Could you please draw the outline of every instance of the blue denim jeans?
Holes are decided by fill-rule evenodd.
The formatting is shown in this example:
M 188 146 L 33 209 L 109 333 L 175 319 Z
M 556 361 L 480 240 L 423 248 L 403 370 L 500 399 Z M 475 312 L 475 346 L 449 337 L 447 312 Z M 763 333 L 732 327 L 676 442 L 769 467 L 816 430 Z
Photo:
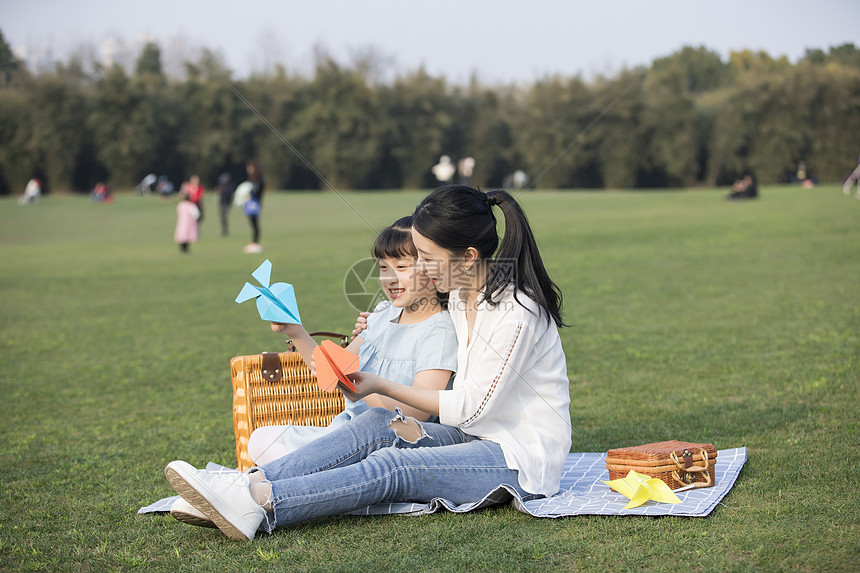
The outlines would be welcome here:
M 425 503 L 438 496 L 459 504 L 477 501 L 501 484 L 507 484 L 525 498 L 533 497 L 518 485 L 518 472 L 507 467 L 499 444 L 466 434 L 456 427 L 419 421 L 421 435 L 402 437 L 390 425 L 397 420 L 404 421 L 403 415 L 381 408 L 373 408 L 332 432 L 260 468 L 272 486 L 273 519 L 267 519 L 267 530 L 319 517 L 343 514 L 382 502 L 408 501 Z

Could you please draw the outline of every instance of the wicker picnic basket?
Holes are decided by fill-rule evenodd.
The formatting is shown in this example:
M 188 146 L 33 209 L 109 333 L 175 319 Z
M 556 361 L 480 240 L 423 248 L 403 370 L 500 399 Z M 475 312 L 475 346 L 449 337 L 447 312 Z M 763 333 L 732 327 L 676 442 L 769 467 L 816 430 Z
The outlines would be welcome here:
M 326 393 L 319 388 L 315 379 L 297 351 L 278 353 L 266 353 L 232 358 L 230 364 L 233 389 L 233 417 L 237 459 L 240 471 L 246 470 L 254 465 L 246 450 L 251 433 L 258 427 L 272 425 L 296 425 L 327 426 L 344 408 L 344 398 L 340 392 Z M 314 335 L 340 337 L 344 346 L 348 341 L 348 337 L 334 333 L 310 333 Z
M 657 478 L 666 483 L 672 489 L 710 487 L 715 484 L 715 468 L 717 452 L 713 444 L 695 443 L 676 441 L 667 441 L 636 446 L 609 450 L 605 461 L 611 480 L 624 478 L 631 470 Z

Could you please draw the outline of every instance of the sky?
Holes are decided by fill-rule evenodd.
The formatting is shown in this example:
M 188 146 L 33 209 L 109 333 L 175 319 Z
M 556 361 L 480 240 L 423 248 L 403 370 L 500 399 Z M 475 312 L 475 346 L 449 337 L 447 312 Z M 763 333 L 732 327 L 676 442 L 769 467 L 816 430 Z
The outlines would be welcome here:
M 622 69 L 650 63 L 685 46 L 705 46 L 727 59 L 730 52 L 746 49 L 767 51 L 772 57 L 786 56 L 794 63 L 809 48 L 825 49 L 850 42 L 860 47 L 860 3 L 855 0 L 786 1 L 725 0 L 721 2 L 677 1 L 530 1 L 446 0 L 427 1 L 257 0 L 146 0 L 140 3 L 123 0 L 0 0 L 0 31 L 19 57 L 67 60 L 70 53 L 87 49 L 96 57 L 136 54 L 143 42 L 154 39 L 161 46 L 166 68 L 180 70 L 183 59 L 193 59 L 205 47 L 221 55 L 236 78 L 270 70 L 281 63 L 287 71 L 308 74 L 313 68 L 314 54 L 320 47 L 342 64 L 350 64 L 358 54 L 374 53 L 385 78 L 423 68 L 430 74 L 465 84 L 473 74 L 484 83 L 528 83 L 549 75 L 613 76 Z

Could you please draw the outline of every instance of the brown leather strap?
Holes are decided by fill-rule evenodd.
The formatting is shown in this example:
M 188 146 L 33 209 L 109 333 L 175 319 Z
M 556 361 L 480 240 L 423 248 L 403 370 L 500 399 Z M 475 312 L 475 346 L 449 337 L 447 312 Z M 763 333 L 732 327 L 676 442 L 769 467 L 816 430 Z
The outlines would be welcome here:
M 340 346 L 345 348 L 350 344 L 349 336 L 344 334 L 327 331 L 318 331 L 309 333 L 310 337 L 321 336 L 327 337 L 329 338 L 340 339 Z M 286 340 L 289 351 L 294 352 L 296 351 L 295 347 L 290 340 Z
M 282 378 L 282 368 L 280 360 L 279 353 L 274 352 L 272 353 L 262 353 L 262 363 L 261 368 L 263 379 L 270 382 L 279 382 Z
M 685 449 L 683 453 L 683 457 L 685 469 L 689 469 L 693 464 L 693 456 L 691 452 L 687 449 Z
M 341 346 L 344 347 L 348 346 L 349 342 L 349 336 L 343 334 L 327 331 L 318 331 L 316 332 L 309 333 L 311 337 L 318 336 L 323 336 L 331 338 L 337 338 L 341 339 Z

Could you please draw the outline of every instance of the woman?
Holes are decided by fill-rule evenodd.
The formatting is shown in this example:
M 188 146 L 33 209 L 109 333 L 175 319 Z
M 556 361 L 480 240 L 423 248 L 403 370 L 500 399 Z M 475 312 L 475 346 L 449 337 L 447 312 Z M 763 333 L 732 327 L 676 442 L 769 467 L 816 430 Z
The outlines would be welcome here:
M 254 160 L 249 160 L 246 164 L 246 172 L 249 180 L 253 185 L 251 192 L 250 197 L 244 206 L 244 211 L 249 220 L 252 231 L 252 239 L 250 243 L 243 248 L 244 252 L 253 254 L 262 252 L 262 248 L 260 244 L 260 238 L 259 217 L 262 206 L 262 197 L 265 186 L 265 182 L 262 171 L 258 163 Z

